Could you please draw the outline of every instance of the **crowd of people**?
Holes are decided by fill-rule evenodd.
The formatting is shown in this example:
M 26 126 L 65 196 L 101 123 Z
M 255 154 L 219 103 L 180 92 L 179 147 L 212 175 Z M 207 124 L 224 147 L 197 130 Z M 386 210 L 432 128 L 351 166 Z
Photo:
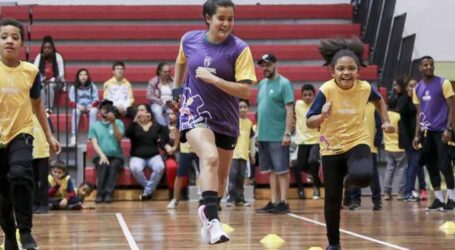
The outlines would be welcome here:
M 361 188 L 371 186 L 373 210 L 382 210 L 382 200 L 392 200 L 392 181 L 397 178 L 399 184 L 396 199 L 411 202 L 429 199 L 422 165 L 427 168 L 435 197 L 427 211 L 453 210 L 455 206 L 455 189 L 453 169 L 449 151 L 454 138 L 452 121 L 454 92 L 449 80 L 434 75 L 434 60 L 429 56 L 421 57 L 419 68 L 423 78 L 418 82 L 409 78 L 397 78 L 393 85 L 393 93 L 386 102 L 372 85 L 358 78 L 363 65 L 363 43 L 356 39 L 329 39 L 321 42 L 320 53 L 332 75 L 331 79 L 321 85 L 318 90 L 311 84 L 302 85 L 300 101 L 295 99 L 293 83 L 278 71 L 278 58 L 272 53 L 265 54 L 255 61 L 265 77 L 257 83 L 257 124 L 247 117 L 251 85 L 257 82 L 253 56 L 247 43 L 232 34 L 235 4 L 228 0 L 207 0 L 203 7 L 204 19 L 208 29 L 188 32 L 182 37 L 172 77 L 170 64 L 160 62 L 155 75 L 147 84 L 147 102 L 136 105 L 131 84 L 125 77 L 126 63 L 117 60 L 112 66 L 113 75 L 103 85 L 104 95 L 101 99 L 86 67 L 79 69 L 69 90 L 70 104 L 73 108 L 70 144 L 76 144 L 78 123 L 82 114 L 89 114 L 89 139 L 96 153 L 93 160 L 97 175 L 95 203 L 114 202 L 114 192 L 119 172 L 126 164 L 121 144 L 122 138 L 129 138 L 131 145 L 128 166 L 138 184 L 142 186 L 141 201 L 150 199 L 165 174 L 168 187 L 174 191 L 167 209 L 177 209 L 185 179 L 192 172 L 198 180 L 201 197 L 198 213 L 202 226 L 200 239 L 210 245 L 230 240 L 221 225 L 219 213 L 221 199 L 227 193 L 226 206 L 251 206 L 244 193 L 245 180 L 254 176 L 254 166 L 259 166 L 261 173 L 269 173 L 270 201 L 255 212 L 279 214 L 290 213 L 288 195 L 291 172 L 294 176 L 300 199 L 306 198 L 302 171 L 310 176 L 313 186 L 313 199 L 319 199 L 324 184 L 324 212 L 330 250 L 340 249 L 340 210 L 344 207 L 355 210 L 361 206 Z M 49 164 L 51 152 L 59 153 L 60 145 L 52 135 L 47 115 L 53 111 L 56 87 L 65 80 L 63 56 L 58 53 L 51 37 L 46 35 L 34 65 L 18 60 L 24 34 L 22 25 L 15 20 L 5 19 L 0 22 L 1 43 L 9 46 L 1 49 L 0 78 L 13 75 L 21 88 L 12 88 L 9 81 L 0 81 L 0 113 L 1 197 L 1 226 L 5 234 L 5 248 L 16 249 L 16 227 L 24 249 L 36 249 L 37 245 L 31 233 L 33 213 L 47 213 L 49 209 L 83 209 L 85 200 L 95 189 L 95 184 L 84 182 L 76 188 L 63 161 Z M 378 152 L 384 146 L 387 161 L 382 196 L 378 166 Z M 445 198 L 441 189 L 441 172 L 447 186 Z M 148 179 L 144 173 L 146 167 L 152 171 Z M 15 105 L 17 98 L 21 99 L 19 106 Z M 415 188 L 416 178 L 420 184 Z

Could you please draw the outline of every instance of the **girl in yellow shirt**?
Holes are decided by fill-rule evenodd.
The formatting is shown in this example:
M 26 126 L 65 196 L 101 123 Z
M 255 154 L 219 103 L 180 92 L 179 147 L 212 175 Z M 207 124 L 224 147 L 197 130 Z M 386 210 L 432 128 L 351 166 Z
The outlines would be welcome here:
M 307 127 L 312 128 L 320 128 L 320 150 L 323 168 L 325 185 L 325 205 L 324 209 L 329 245 L 326 250 L 336 250 L 341 249 L 339 235 L 340 213 L 344 181 L 346 187 L 353 185 L 361 187 L 369 186 L 373 173 L 373 165 L 369 141 L 369 135 L 364 122 L 364 115 L 367 102 L 371 101 L 382 116 L 383 123 L 382 128 L 387 132 L 393 132 L 393 128 L 390 123 L 385 103 L 379 94 L 373 89 L 369 83 L 358 79 L 364 47 L 361 41 L 357 39 L 333 39 L 321 41 L 320 52 L 329 68 L 333 78 L 322 85 L 307 115 Z

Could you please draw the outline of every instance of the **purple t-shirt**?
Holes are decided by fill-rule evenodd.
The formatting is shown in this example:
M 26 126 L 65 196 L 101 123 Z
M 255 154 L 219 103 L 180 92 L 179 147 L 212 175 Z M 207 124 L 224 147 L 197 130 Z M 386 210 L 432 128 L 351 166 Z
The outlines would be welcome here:
M 238 98 L 228 94 L 211 84 L 202 81 L 195 77 L 197 67 L 204 67 L 217 76 L 225 80 L 234 82 L 241 80 L 250 80 L 248 79 L 235 79 L 236 62 L 243 50 L 248 47 L 246 43 L 232 34 L 223 43 L 217 44 L 209 43 L 205 37 L 206 31 L 189 31 L 183 36 L 181 45 L 185 56 L 187 60 L 188 69 L 188 73 L 184 82 L 184 88 L 182 102 L 182 106 L 180 110 L 180 131 L 188 130 L 200 126 L 205 126 L 217 133 L 233 137 L 238 137 L 239 133 L 239 113 Z
M 448 108 L 445 97 L 444 98 L 443 85 L 444 80 L 440 77 L 435 76 L 430 82 L 419 81 L 415 88 L 415 92 L 420 104 L 420 112 L 419 116 L 421 129 L 427 129 L 431 131 L 444 131 L 446 127 L 447 123 L 448 115 Z

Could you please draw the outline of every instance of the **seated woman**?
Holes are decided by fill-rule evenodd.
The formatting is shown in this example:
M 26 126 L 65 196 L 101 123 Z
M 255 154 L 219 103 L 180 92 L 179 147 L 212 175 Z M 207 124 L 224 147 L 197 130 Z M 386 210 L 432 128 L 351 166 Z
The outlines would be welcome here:
M 157 68 L 156 76 L 151 79 L 148 84 L 147 89 L 147 98 L 150 102 L 151 108 L 155 117 L 156 121 L 163 126 L 167 123 L 165 118 L 163 114 L 168 108 L 167 108 L 172 99 L 173 78 L 170 75 L 170 68 L 169 64 L 165 63 L 160 63 Z
M 131 149 L 130 153 L 131 157 L 129 164 L 132 173 L 137 182 L 144 188 L 144 190 L 140 197 L 141 200 L 151 199 L 152 194 L 160 181 L 164 171 L 164 163 L 161 155 L 159 149 L 163 147 L 166 151 L 170 151 L 172 147 L 168 144 L 169 140 L 169 132 L 167 128 L 155 122 L 150 106 L 146 104 L 140 104 L 137 109 L 137 113 L 132 123 L 127 129 L 125 134 L 131 141 Z M 145 167 L 149 167 L 152 171 L 151 177 L 147 180 L 143 171 Z

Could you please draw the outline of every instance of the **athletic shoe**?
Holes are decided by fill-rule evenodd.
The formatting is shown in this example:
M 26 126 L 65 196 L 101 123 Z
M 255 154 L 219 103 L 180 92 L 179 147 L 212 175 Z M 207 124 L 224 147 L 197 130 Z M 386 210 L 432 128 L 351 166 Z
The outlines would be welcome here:
M 316 200 L 320 199 L 321 195 L 320 194 L 320 189 L 317 187 L 313 187 L 313 195 L 312 199 L 315 200 Z
M 243 200 L 236 201 L 235 204 L 237 206 L 248 207 L 252 206 L 250 205 L 252 204 L 247 201 L 243 199 Z
M 226 207 L 233 207 L 234 205 L 234 201 L 229 201 L 229 199 L 226 203 Z
M 282 201 L 280 202 L 279 202 L 277 206 L 276 205 L 276 209 L 271 213 L 280 214 L 285 214 L 290 212 L 289 204 L 283 201 Z
M 19 246 L 19 244 L 16 238 L 16 237 L 15 233 L 14 236 L 8 237 L 4 236 L 3 242 L 1 246 L 1 249 L 11 249 L 16 250 L 20 249 Z
M 209 238 L 209 244 L 217 244 L 229 241 L 229 238 L 222 228 L 222 226 L 221 222 L 217 219 L 213 219 L 213 220 L 207 223 L 207 227 Z
M 422 201 L 426 201 L 428 196 L 427 190 L 423 189 L 421 190 L 420 191 L 420 200 Z
M 397 200 L 401 201 L 405 199 L 405 196 L 402 194 L 398 193 L 397 196 Z
M 142 192 L 144 193 L 140 194 L 139 198 L 141 201 L 150 200 L 152 199 L 152 194 L 150 193 Z
M 34 211 L 35 214 L 47 214 L 49 209 L 49 207 L 47 206 L 38 206 Z
M 413 195 L 413 194 L 409 194 L 411 195 L 406 196 L 404 200 L 404 201 L 409 202 L 415 202 L 419 201 L 419 198 Z
M 392 200 L 392 196 L 391 193 L 384 193 L 384 200 Z
M 20 232 L 20 241 L 24 250 L 33 250 L 38 249 L 38 246 L 31 233 L 29 232 Z
M 382 203 L 379 201 L 373 201 L 373 211 L 380 211 L 382 208 Z
M 341 250 L 341 249 L 340 245 L 330 245 L 325 249 L 328 250 Z
M 432 205 L 426 208 L 426 211 L 444 211 L 444 203 L 440 202 L 439 199 L 435 199 L 432 204 Z
M 104 198 L 104 201 L 107 203 L 112 203 L 114 200 L 113 194 L 111 193 L 107 193 Z
M 269 201 L 266 206 L 263 207 L 259 209 L 254 210 L 258 213 L 273 213 L 276 209 L 277 208 L 277 204 L 275 204 L 270 201 Z
M 205 243 L 209 244 L 210 242 L 210 237 L 208 229 L 208 223 L 209 223 L 204 211 L 205 209 L 205 205 L 201 205 L 198 209 L 198 214 L 202 227 L 200 231 L 201 236 L 201 240 Z
M 96 196 L 95 203 L 100 203 L 104 202 L 104 194 L 99 192 L 97 192 Z
M 447 203 L 444 206 L 444 210 L 453 210 L 455 207 L 455 201 L 451 199 L 448 199 Z
M 361 207 L 359 203 L 355 202 L 354 202 L 349 206 L 349 210 L 359 210 Z
M 168 209 L 176 209 L 176 208 L 178 205 L 178 200 L 174 199 L 172 199 L 167 206 Z

